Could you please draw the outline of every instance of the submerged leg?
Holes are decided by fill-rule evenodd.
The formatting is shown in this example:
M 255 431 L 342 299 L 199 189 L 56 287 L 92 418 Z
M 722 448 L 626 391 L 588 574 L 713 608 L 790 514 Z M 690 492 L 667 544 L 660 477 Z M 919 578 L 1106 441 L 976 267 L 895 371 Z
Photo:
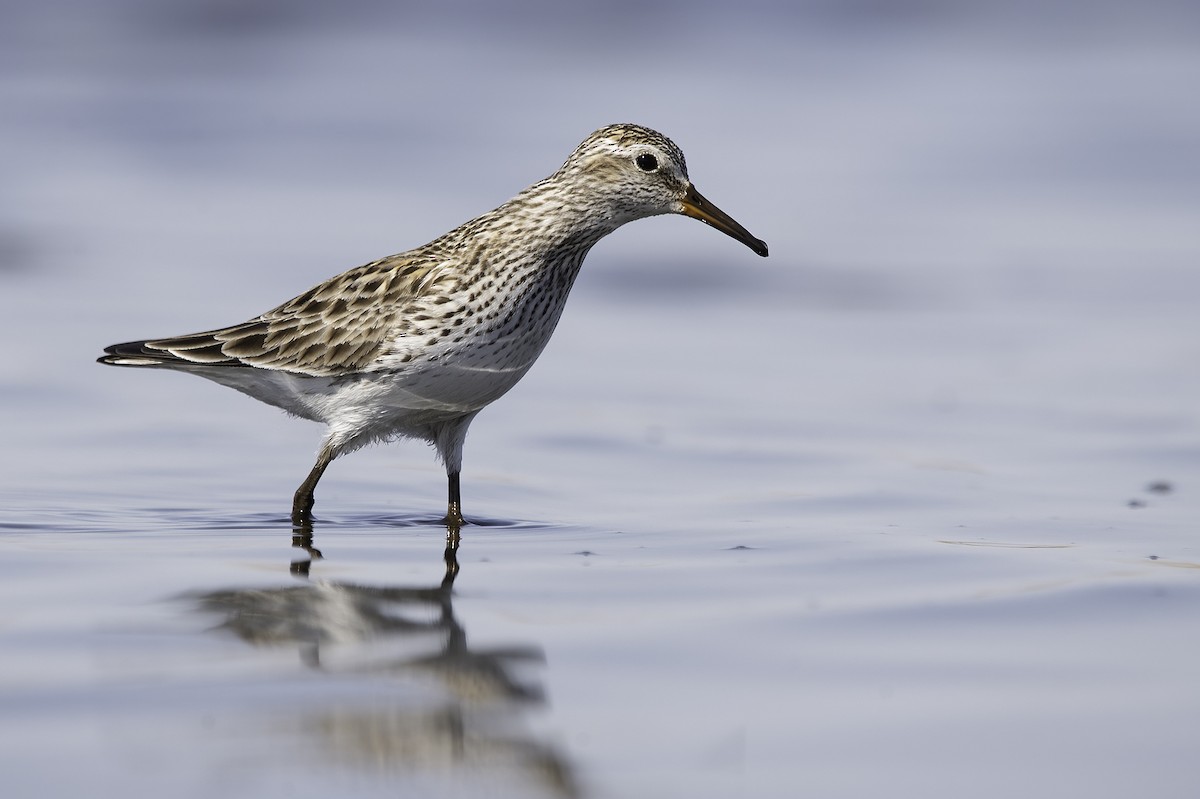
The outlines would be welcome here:
M 334 457 L 333 451 L 327 447 L 322 447 L 313 469 L 295 492 L 291 518 L 294 525 L 300 526 L 310 524 L 312 519 L 311 513 L 314 503 L 314 491 L 325 470 L 332 461 Z
M 464 522 L 461 512 L 460 477 L 458 470 L 448 474 L 448 508 L 446 516 L 443 522 L 456 534 Z

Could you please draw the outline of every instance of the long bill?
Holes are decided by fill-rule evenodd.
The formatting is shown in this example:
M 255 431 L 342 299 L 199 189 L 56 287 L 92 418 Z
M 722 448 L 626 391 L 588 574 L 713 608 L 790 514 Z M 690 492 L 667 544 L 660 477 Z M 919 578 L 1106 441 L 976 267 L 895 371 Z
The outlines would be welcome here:
M 763 258 L 768 256 L 768 248 L 765 242 L 755 237 L 734 219 L 703 197 L 693 186 L 689 185 L 682 203 L 682 213 L 705 223 L 741 242 Z

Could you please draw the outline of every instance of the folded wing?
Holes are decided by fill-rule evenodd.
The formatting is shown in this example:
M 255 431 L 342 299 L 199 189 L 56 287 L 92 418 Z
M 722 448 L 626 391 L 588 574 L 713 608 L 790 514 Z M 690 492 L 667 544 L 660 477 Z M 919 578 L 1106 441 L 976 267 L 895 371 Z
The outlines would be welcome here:
M 331 376 L 364 370 L 385 352 L 394 338 L 403 332 L 405 316 L 424 299 L 443 271 L 436 260 L 402 253 L 344 272 L 254 319 L 231 327 L 174 337 L 121 343 L 107 347 L 99 362 L 111 365 L 181 369 L 219 367 L 254 367 L 317 376 Z

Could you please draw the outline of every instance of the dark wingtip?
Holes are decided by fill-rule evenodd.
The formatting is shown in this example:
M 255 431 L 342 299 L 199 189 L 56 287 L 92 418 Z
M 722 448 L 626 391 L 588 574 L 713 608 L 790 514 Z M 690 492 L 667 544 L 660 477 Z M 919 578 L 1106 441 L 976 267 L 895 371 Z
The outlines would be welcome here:
M 96 362 L 104 365 L 123 366 L 148 366 L 162 364 L 162 353 L 156 353 L 147 349 L 145 340 L 111 345 L 104 348 L 105 355 L 98 358 Z
M 108 346 L 104 348 L 105 355 L 96 359 L 97 363 L 109 365 L 116 365 L 116 361 L 119 356 L 118 349 L 125 345 L 117 344 Z

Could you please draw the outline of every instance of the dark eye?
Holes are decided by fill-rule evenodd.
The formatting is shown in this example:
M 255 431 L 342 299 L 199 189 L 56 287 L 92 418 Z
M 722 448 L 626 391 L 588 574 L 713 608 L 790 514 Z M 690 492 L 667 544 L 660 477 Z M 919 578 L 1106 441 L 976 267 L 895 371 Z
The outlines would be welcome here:
M 658 160 L 653 154 L 647 153 L 641 153 L 636 157 L 635 162 L 640 169 L 647 172 L 652 172 L 658 168 Z

